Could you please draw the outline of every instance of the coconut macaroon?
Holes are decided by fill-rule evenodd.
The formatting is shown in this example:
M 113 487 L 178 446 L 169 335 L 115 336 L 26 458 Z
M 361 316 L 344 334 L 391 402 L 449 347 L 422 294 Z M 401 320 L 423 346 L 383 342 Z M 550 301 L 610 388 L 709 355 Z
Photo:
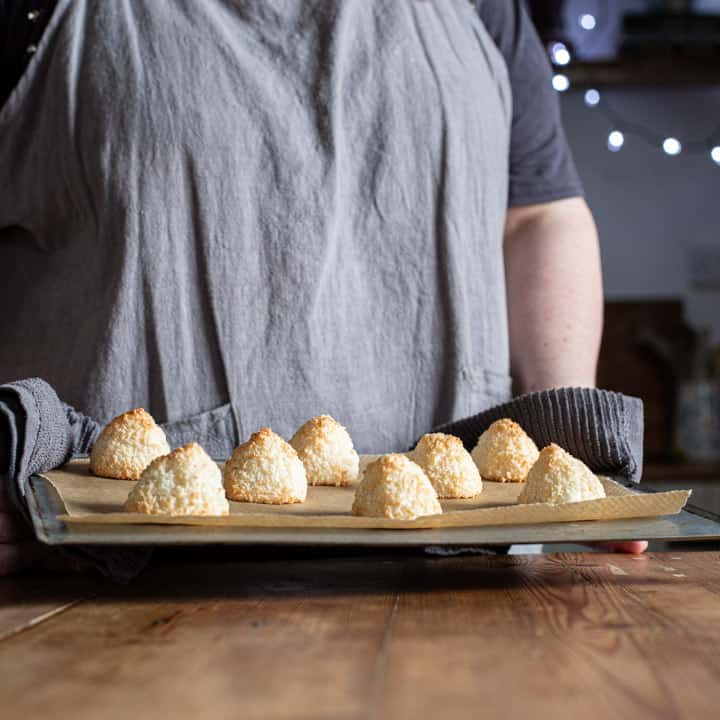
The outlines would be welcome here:
M 130 480 L 138 480 L 144 469 L 156 458 L 171 452 L 164 432 L 155 422 L 151 415 L 140 407 L 116 417 L 104 428 L 93 445 L 90 455 L 90 470 L 94 475 Z
M 263 428 L 251 436 L 249 440 L 236 448 L 224 468 L 223 481 L 227 495 L 230 499 L 245 502 L 275 504 L 287 504 L 304 502 L 307 494 L 307 483 L 305 469 L 294 448 L 269 428 Z
M 157 515 L 227 515 L 229 511 L 229 504 L 226 498 L 222 482 L 222 476 L 218 466 L 197 443 L 189 443 L 168 454 L 154 459 L 142 473 L 140 478 L 131 491 L 125 504 L 125 511 Z
M 538 457 L 538 449 L 534 442 L 525 432 L 520 425 L 509 419 L 505 418 L 492 423 L 488 429 L 481 434 L 475 447 L 472 452 L 472 458 L 476 464 L 483 479 L 500 482 L 523 482 Z
M 422 436 L 411 455 L 411 459 L 422 468 L 433 486 L 439 498 L 470 498 L 482 492 L 481 476 L 476 465 L 458 437 L 442 433 L 430 433 Z
M 439 514 L 442 510 L 435 490 L 422 468 L 407 457 L 399 454 L 389 454 L 381 457 L 368 465 L 357 489 L 352 509 L 353 515 L 381 517 L 394 519 L 411 520 L 421 516 Z
M 309 485 L 320 485 L 341 486 L 350 484 L 357 479 L 359 470 L 359 457 L 354 448 L 351 437 L 345 428 L 329 415 L 320 415 L 309 420 L 300 427 L 290 441 L 290 445 L 295 449 L 304 466 Z
M 576 502 L 601 498 L 606 496 L 601 482 L 582 461 L 574 457 L 557 445 L 551 444 L 542 450 L 537 461 L 528 472 L 526 484 L 518 499 L 518 503 L 548 503 L 555 504 Z

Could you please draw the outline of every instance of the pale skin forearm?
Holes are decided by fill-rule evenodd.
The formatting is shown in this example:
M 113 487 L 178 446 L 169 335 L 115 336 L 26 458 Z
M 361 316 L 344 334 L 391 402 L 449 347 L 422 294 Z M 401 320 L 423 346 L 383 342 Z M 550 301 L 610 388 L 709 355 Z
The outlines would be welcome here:
M 508 213 L 504 243 L 512 372 L 516 394 L 563 386 L 594 386 L 602 328 L 603 296 L 598 238 L 592 215 L 584 200 L 574 198 L 540 205 L 511 208 Z
M 579 198 L 540 205 L 514 208 L 508 212 L 505 237 L 505 257 L 512 370 L 517 394 L 564 386 L 594 386 L 602 328 L 603 300 L 599 246 L 595 225 L 586 203 Z M 597 547 L 607 552 L 643 553 L 649 545 L 645 540 L 613 543 L 597 543 Z

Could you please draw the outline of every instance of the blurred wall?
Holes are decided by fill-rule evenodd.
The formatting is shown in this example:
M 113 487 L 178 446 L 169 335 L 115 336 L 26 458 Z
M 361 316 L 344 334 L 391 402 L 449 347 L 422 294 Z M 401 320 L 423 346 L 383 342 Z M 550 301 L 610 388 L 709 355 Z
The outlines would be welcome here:
M 607 136 L 614 127 L 601 110 L 607 102 L 626 119 L 683 142 L 704 139 L 720 122 L 720 76 L 716 88 L 674 89 L 619 87 L 601 88 L 601 107 L 586 108 L 581 90 L 572 90 L 561 95 L 566 131 L 600 230 L 606 295 L 609 300 L 627 299 L 680 298 L 685 302 L 687 320 L 697 328 L 710 327 L 715 341 L 720 343 L 720 277 L 716 277 L 714 291 L 697 289 L 691 270 L 693 247 L 716 248 L 715 263 L 720 267 L 720 166 L 715 164 L 704 149 L 699 155 L 687 153 L 672 157 L 626 132 L 624 148 L 615 154 L 607 150 Z M 621 42 L 623 13 L 645 11 L 653 4 L 647 0 L 564 0 L 564 25 L 576 59 L 607 60 L 615 57 Z M 693 7 L 696 12 L 720 13 L 720 0 L 695 0 Z M 584 13 L 592 14 L 596 22 L 592 29 L 583 29 L 580 20 Z
M 688 321 L 696 327 L 711 327 L 715 341 L 720 341 L 720 277 L 715 291 L 694 290 L 690 268 L 690 255 L 695 247 L 720 248 L 720 166 L 714 163 L 706 151 L 699 155 L 685 153 L 672 157 L 627 133 L 623 148 L 614 154 L 607 149 L 607 136 L 614 126 L 598 109 L 585 107 L 582 91 L 571 90 L 561 96 L 566 131 L 600 232 L 607 299 L 642 299 L 680 297 L 685 300 Z M 609 102 L 626 117 L 682 141 L 704 138 L 720 120 L 720 86 L 709 89 L 675 89 L 615 88 L 603 91 L 601 102 Z

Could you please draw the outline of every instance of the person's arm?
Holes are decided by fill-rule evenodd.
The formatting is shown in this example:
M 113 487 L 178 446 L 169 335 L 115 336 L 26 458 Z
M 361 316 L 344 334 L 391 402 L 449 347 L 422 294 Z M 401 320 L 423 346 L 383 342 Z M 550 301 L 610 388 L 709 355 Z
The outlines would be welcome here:
M 570 385 L 593 386 L 602 320 L 602 296 L 597 235 L 591 215 L 582 197 L 583 191 L 563 129 L 557 93 L 552 88 L 550 63 L 522 0 L 477 0 L 478 14 L 506 62 L 513 100 L 508 168 L 509 172 L 508 211 L 505 238 L 505 253 L 512 370 L 518 393 Z
M 564 386 L 594 387 L 602 327 L 603 303 L 599 247 L 596 229 L 590 210 L 582 198 L 573 198 L 553 202 L 509 208 L 504 243 L 512 373 L 518 394 Z
M 590 210 L 580 197 L 553 202 L 512 208 L 508 212 L 504 243 L 512 372 L 520 393 L 565 386 L 594 387 L 602 329 L 603 303 L 601 268 L 597 233 Z M 593 544 L 604 551 L 636 554 L 644 552 L 648 546 L 647 540 Z

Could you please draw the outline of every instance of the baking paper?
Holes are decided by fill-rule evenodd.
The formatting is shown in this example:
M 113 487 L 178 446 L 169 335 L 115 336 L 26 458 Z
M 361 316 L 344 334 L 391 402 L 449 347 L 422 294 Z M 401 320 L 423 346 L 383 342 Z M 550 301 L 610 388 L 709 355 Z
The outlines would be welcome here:
M 680 490 L 658 493 L 636 493 L 608 478 L 600 477 L 608 497 L 600 499 L 559 505 L 542 504 L 518 505 L 516 501 L 524 484 L 483 481 L 483 492 L 474 498 L 463 500 L 441 500 L 443 514 L 423 517 L 411 521 L 351 516 L 355 486 L 339 487 L 310 486 L 306 502 L 292 505 L 276 505 L 230 502 L 230 515 L 213 517 L 203 516 L 153 516 L 123 512 L 123 505 L 134 483 L 127 481 L 95 477 L 89 473 L 88 460 L 74 460 L 62 468 L 42 474 L 59 492 L 66 509 L 59 519 L 71 525 L 79 523 L 106 524 L 156 524 L 285 528 L 417 529 L 567 522 L 572 521 L 626 519 L 677 514 L 684 506 L 692 491 Z M 362 459 L 364 465 L 374 458 L 367 456 Z

